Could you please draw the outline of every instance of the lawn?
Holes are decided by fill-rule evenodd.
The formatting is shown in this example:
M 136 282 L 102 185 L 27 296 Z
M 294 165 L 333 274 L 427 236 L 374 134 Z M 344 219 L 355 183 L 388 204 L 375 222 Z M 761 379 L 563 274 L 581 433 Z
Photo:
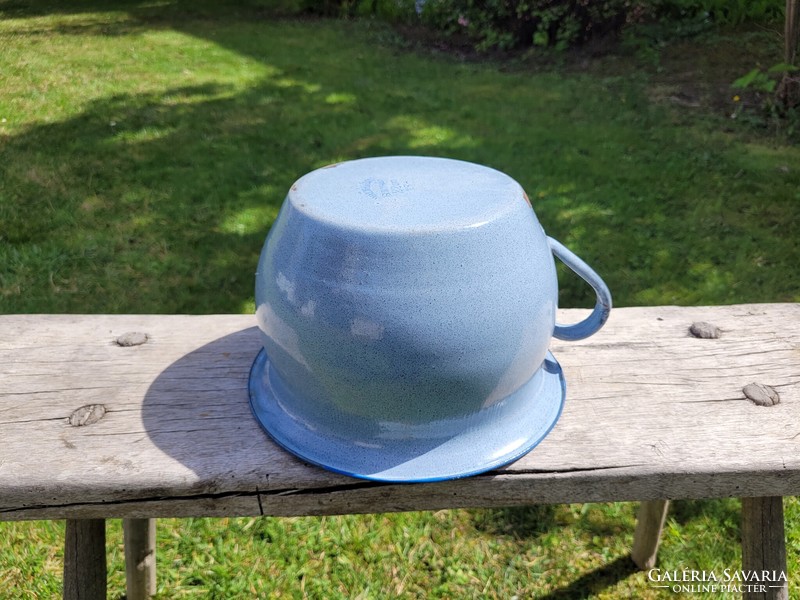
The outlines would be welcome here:
M 332 162 L 371 155 L 420 154 L 455 157 L 496 167 L 522 182 L 545 229 L 596 268 L 610 286 L 617 306 L 800 301 L 800 149 L 787 144 L 779 134 L 730 119 L 725 105 L 675 102 L 689 78 L 693 90 L 714 89 L 716 48 L 738 48 L 723 68 L 750 70 L 748 48 L 769 53 L 769 35 L 718 34 L 665 51 L 660 69 L 626 56 L 544 67 L 517 60 L 476 61 L 404 45 L 389 27 L 367 21 L 279 19 L 241 2 L 0 2 L 0 313 L 245 313 L 253 311 L 253 277 L 261 245 L 288 188 L 303 173 Z M 159 598 L 245 598 L 249 597 L 374 598 L 390 597 L 483 598 L 660 597 L 626 559 L 633 532 L 635 505 L 624 503 L 319 518 L 159 520 Z M 675 502 L 659 556 L 664 569 L 722 569 L 737 566 L 739 529 L 737 500 Z M 0 523 L 0 598 L 52 598 L 60 593 L 63 523 Z M 800 589 L 800 503 L 786 500 L 791 586 Z M 110 523 L 110 599 L 124 596 L 120 525 Z M 589 290 L 565 271 L 560 272 L 562 306 L 591 306 Z

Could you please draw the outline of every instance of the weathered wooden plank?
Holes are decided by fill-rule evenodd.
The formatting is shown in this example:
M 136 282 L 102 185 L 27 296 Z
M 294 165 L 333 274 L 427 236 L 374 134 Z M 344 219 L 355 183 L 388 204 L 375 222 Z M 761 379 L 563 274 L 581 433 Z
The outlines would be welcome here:
M 642 570 L 652 569 L 656 563 L 661 534 L 668 511 L 669 500 L 642 501 L 638 512 L 631 557 L 635 564 Z
M 156 594 L 156 519 L 123 519 L 123 528 L 126 578 L 126 600 L 146 600 Z
M 63 579 L 63 600 L 105 600 L 107 596 L 107 571 L 105 545 L 105 521 L 101 519 L 71 519 L 66 522 Z
M 275 446 L 251 417 L 246 388 L 248 370 L 260 344 L 253 316 L 77 315 L 0 315 L 0 519 L 107 517 L 139 518 L 177 516 L 328 514 L 511 504 L 799 494 L 800 487 L 800 304 L 715 307 L 660 307 L 615 309 L 605 329 L 583 342 L 554 342 L 551 349 L 565 370 L 568 397 L 561 421 L 538 448 L 509 467 L 468 480 L 401 486 L 363 482 L 306 465 Z M 757 407 L 741 390 L 750 383 L 767 384 L 779 392 L 779 404 Z M 688 331 L 694 321 L 708 321 L 721 330 L 719 339 L 696 339 Z M 145 344 L 121 347 L 114 340 L 128 332 L 147 333 Z M 559 321 L 577 321 L 585 311 L 560 311 Z
M 745 573 L 754 574 L 756 578 L 748 581 L 743 592 L 743 600 L 788 600 L 787 566 L 782 497 L 744 497 L 742 501 L 742 568 Z

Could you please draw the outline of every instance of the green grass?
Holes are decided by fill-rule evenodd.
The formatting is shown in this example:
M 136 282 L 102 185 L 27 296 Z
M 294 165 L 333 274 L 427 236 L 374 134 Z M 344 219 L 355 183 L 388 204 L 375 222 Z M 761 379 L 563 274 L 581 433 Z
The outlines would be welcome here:
M 496 510 L 465 510 L 383 515 L 309 518 L 168 519 L 158 520 L 158 598 L 247 598 L 251 597 L 370 598 L 410 597 L 425 598 L 617 598 L 659 598 L 628 558 L 634 524 L 634 503 L 543 506 Z M 665 534 L 660 558 L 663 568 L 734 569 L 739 557 L 734 539 L 738 533 L 737 501 L 677 502 Z M 0 588 L 8 598 L 52 598 L 60 592 L 62 523 L 6 523 L 2 525 Z M 109 521 L 108 533 L 110 598 L 120 598 L 124 592 L 124 565 L 120 521 Z
M 304 172 L 335 161 L 381 154 L 427 154 L 460 158 L 498 167 L 523 183 L 546 230 L 576 251 L 605 277 L 618 305 L 800 301 L 800 151 L 701 110 L 688 112 L 654 99 L 652 77 L 637 67 L 531 71 L 523 65 L 472 62 L 399 48 L 385 27 L 366 22 L 278 20 L 238 3 L 117 2 L 0 2 L 0 313 L 175 313 L 250 312 L 253 307 L 253 274 L 262 242 L 291 183 Z M 159 522 L 159 598 L 237 598 L 261 597 L 608 598 L 659 598 L 627 561 L 635 504 L 582 505 L 327 518 L 163 520 Z M 734 567 L 739 559 L 737 501 L 679 501 L 672 512 L 660 555 L 661 565 L 669 569 Z M 61 523 L 0 523 L 0 598 L 50 598 L 59 595 L 63 531 Z M 792 585 L 799 588 L 800 508 L 794 498 L 786 502 Z M 124 594 L 120 526 L 111 521 L 110 598 Z M 561 305 L 591 305 L 586 285 L 562 270 Z

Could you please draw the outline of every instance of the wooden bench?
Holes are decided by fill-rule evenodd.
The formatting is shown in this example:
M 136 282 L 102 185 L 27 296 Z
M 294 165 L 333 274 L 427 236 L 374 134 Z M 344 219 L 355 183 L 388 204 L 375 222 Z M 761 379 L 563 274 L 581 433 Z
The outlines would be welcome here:
M 105 598 L 104 518 L 124 518 L 129 600 L 146 597 L 154 584 L 154 517 L 276 515 L 314 515 L 578 502 L 642 501 L 632 557 L 644 569 L 653 564 L 668 499 L 739 497 L 743 500 L 743 569 L 786 572 L 781 496 L 800 493 L 800 304 L 617 308 L 603 331 L 583 342 L 554 342 L 551 347 L 567 378 L 567 402 L 560 422 L 538 448 L 510 466 L 472 478 L 437 483 L 393 485 L 356 480 L 305 464 L 275 446 L 251 417 L 246 386 L 249 367 L 260 346 L 252 315 L 193 316 L 0 315 L 0 520 L 66 519 L 65 598 Z M 696 322 L 708 322 L 720 331 L 719 338 L 696 338 L 689 329 Z M 747 598 L 787 598 L 785 584 L 748 594 Z M 565 322 L 578 320 L 586 311 L 563 310 L 558 319 Z

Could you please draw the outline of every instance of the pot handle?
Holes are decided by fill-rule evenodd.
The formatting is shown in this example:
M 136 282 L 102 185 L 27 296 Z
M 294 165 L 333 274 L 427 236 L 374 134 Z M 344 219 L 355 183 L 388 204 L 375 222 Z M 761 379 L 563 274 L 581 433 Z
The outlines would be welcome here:
M 590 285 L 596 292 L 597 300 L 593 312 L 585 319 L 577 324 L 565 325 L 556 324 L 554 329 L 553 336 L 561 340 L 572 341 L 583 339 L 593 335 L 604 325 L 608 318 L 612 304 L 610 291 L 600 276 L 581 259 L 562 244 L 548 235 L 547 239 L 553 254 Z

